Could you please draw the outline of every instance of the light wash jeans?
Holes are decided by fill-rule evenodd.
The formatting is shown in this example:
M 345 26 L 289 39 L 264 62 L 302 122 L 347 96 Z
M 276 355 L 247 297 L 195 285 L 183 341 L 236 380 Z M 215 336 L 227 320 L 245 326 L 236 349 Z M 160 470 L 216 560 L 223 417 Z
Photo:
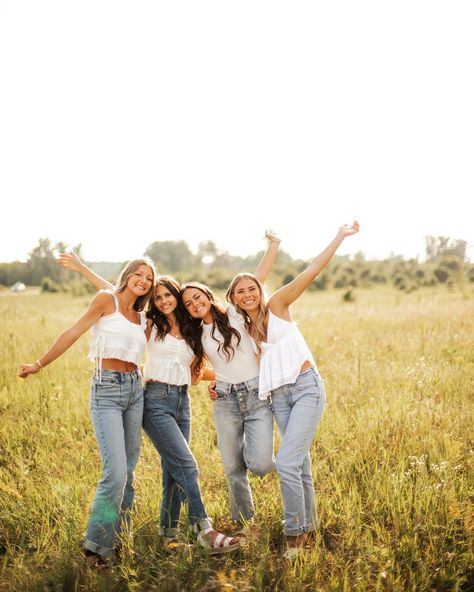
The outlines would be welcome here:
M 84 542 L 84 548 L 106 557 L 114 554 L 120 535 L 122 522 L 125 521 L 127 528 L 130 528 L 130 512 L 134 497 L 133 472 L 139 456 L 143 410 L 143 394 L 140 374 L 136 371 L 130 373 L 104 370 L 94 376 L 91 387 L 90 406 L 90 413 L 102 463 L 102 477 L 98 483 L 94 500 L 91 509 Z
M 220 454 L 228 483 L 232 518 L 236 521 L 250 520 L 255 512 L 248 476 L 248 470 L 259 476 L 263 476 L 275 468 L 273 453 L 273 417 L 269 402 L 258 399 L 258 377 L 235 385 L 217 380 L 216 389 L 218 397 L 214 405 L 214 413 Z
M 188 509 L 189 521 L 191 525 L 199 524 L 201 529 L 211 527 L 203 502 L 199 485 L 197 464 L 189 446 L 191 430 L 191 411 L 187 385 L 180 386 L 150 381 L 145 385 L 143 427 L 161 457 L 162 465 L 162 500 L 160 518 L 160 533 L 168 537 L 176 536 L 181 507 L 184 500 L 188 499 Z
M 313 367 L 299 374 L 296 383 L 284 385 L 272 391 L 272 404 L 277 425 L 279 430 L 281 442 L 276 458 L 276 465 L 283 500 L 284 518 L 284 534 L 294 536 L 302 533 L 315 530 L 317 525 L 314 488 L 309 450 L 316 428 L 322 417 L 325 406 L 325 396 L 324 383 Z

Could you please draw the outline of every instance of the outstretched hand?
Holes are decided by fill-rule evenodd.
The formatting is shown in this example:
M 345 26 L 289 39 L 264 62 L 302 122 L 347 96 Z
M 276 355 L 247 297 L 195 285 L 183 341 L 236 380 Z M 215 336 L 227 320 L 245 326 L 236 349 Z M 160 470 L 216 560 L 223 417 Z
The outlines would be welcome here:
M 27 378 L 30 374 L 34 374 L 38 373 L 41 369 L 38 365 L 37 361 L 36 363 L 32 364 L 25 364 L 21 365 L 17 373 L 18 377 L 23 378 Z
M 78 272 L 82 264 L 81 260 L 77 254 L 71 251 L 67 253 L 61 253 L 59 256 L 59 262 L 62 267 Z
M 269 229 L 268 228 L 265 232 L 265 238 L 270 242 L 275 242 L 279 243 L 282 241 L 281 240 L 273 230 Z
M 344 238 L 355 234 L 359 232 L 360 227 L 358 222 L 354 221 L 351 227 L 346 224 L 345 225 L 340 227 L 339 232 L 343 237 Z

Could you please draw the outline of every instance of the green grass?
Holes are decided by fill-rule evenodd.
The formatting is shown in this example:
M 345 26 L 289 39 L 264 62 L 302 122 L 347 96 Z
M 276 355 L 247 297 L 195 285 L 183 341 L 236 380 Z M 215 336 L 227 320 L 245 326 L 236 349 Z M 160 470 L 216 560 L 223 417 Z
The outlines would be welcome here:
M 96 572 L 86 568 L 79 548 L 89 508 L 101 467 L 88 414 L 88 392 L 92 367 L 86 359 L 88 336 L 45 371 L 22 381 L 14 376 L 19 363 L 34 361 L 83 310 L 89 300 L 61 295 L 24 295 L 0 294 L 1 343 L 0 386 L 0 591 L 19 591 L 232 590 L 322 590 L 465 591 L 474 589 L 473 517 L 474 415 L 474 291 L 466 288 L 462 291 L 426 290 L 405 294 L 386 289 L 356 291 L 355 303 L 342 303 L 340 291 L 309 293 L 298 302 L 294 312 L 309 343 L 326 384 L 328 406 L 311 448 L 321 528 L 313 550 L 291 565 L 282 558 L 281 501 L 276 475 L 251 479 L 257 508 L 259 536 L 231 557 L 211 558 L 194 546 L 170 556 L 160 550 L 157 533 L 160 498 L 160 468 L 158 455 L 145 437 L 137 470 L 133 549 L 112 569 Z M 219 456 L 206 385 L 192 388 L 193 422 L 192 447 L 200 467 L 200 480 L 207 508 L 219 528 L 230 528 L 226 483 Z

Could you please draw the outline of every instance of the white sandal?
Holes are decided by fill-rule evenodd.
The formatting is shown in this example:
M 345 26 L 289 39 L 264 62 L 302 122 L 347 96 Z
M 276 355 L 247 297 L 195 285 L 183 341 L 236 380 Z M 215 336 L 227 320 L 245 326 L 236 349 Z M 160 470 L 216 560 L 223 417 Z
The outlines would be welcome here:
M 207 528 L 200 531 L 197 536 L 197 541 L 202 548 L 208 551 L 210 555 L 220 554 L 234 551 L 240 547 L 240 539 L 237 537 L 230 537 L 216 531 L 211 528 Z M 213 532 L 217 534 L 212 541 L 206 536 Z M 236 538 L 237 542 L 232 543 Z

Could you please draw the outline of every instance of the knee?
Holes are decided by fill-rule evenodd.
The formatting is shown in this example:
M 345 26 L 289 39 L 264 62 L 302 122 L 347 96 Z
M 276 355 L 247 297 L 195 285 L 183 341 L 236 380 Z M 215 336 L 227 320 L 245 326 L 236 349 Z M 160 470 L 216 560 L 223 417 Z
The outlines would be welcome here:
M 118 467 L 114 467 L 107 471 L 105 471 L 100 482 L 101 486 L 111 494 L 116 493 L 122 493 L 129 477 L 127 467 L 126 465 Z
M 276 468 L 278 475 L 285 475 L 294 474 L 299 471 L 301 467 L 297 463 L 286 457 L 278 454 L 275 463 Z
M 253 474 L 260 477 L 264 476 L 275 469 L 275 463 L 273 458 L 260 458 L 262 459 L 257 459 L 250 464 L 249 469 Z

